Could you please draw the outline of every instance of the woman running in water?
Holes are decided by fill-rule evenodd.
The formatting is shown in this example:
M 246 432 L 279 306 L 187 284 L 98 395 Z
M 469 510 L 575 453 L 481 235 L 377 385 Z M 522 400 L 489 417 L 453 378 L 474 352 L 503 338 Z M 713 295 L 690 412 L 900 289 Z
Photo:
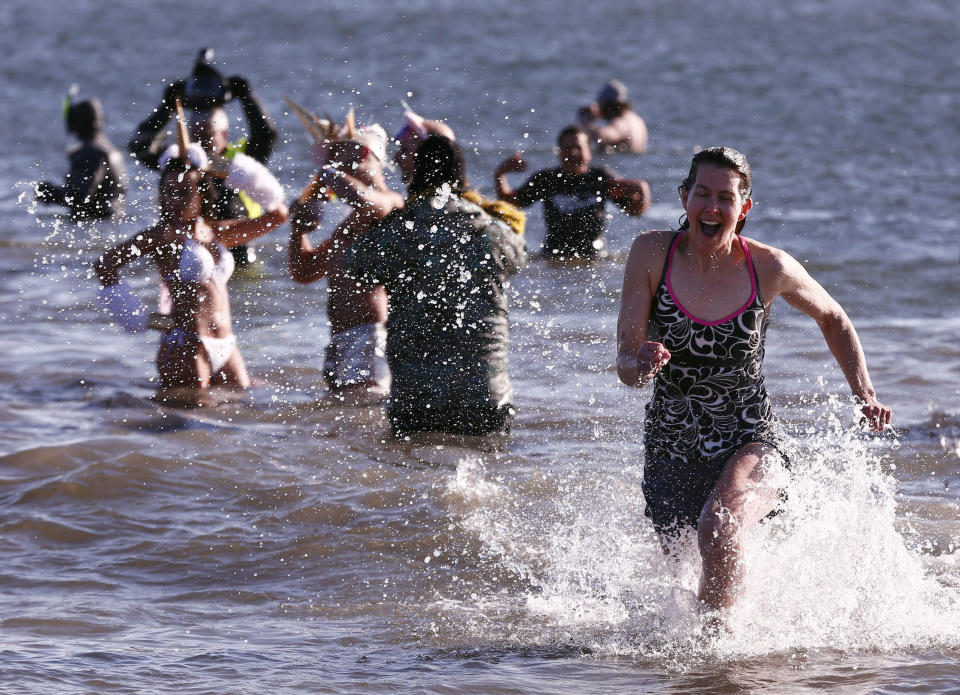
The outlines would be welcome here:
M 618 327 L 618 376 L 625 385 L 641 387 L 653 379 L 655 392 L 646 410 L 644 492 L 648 514 L 661 536 L 687 528 L 696 528 L 703 565 L 699 597 L 708 608 L 719 609 L 733 605 L 741 592 L 743 575 L 742 540 L 745 533 L 777 507 L 785 458 L 781 452 L 777 424 L 770 407 L 761 370 L 765 332 L 771 304 L 778 296 L 816 320 L 872 431 L 881 431 L 891 418 L 891 410 L 877 400 L 857 333 L 843 309 L 788 253 L 740 235 L 751 206 L 752 171 L 742 153 L 720 147 L 703 150 L 694 157 L 688 176 L 678 189 L 687 216 L 679 231 L 646 233 L 635 240 L 626 265 Z
M 231 326 L 231 315 L 226 283 L 235 266 L 229 247 L 251 241 L 283 224 L 288 219 L 281 186 L 263 166 L 247 157 L 234 164 L 226 183 L 254 192 L 266 212 L 258 218 L 219 221 L 205 219 L 206 159 L 198 145 L 189 146 L 189 159 L 167 157 L 159 183 L 160 218 L 158 223 L 107 251 L 93 267 L 103 287 L 101 294 L 109 311 L 125 330 L 133 332 L 156 327 L 162 334 L 157 360 L 162 398 L 169 395 L 180 401 L 183 392 L 203 391 L 216 383 L 242 390 L 251 384 Z M 121 267 L 142 256 L 152 259 L 170 295 L 170 313 L 150 314 L 117 274 Z M 177 146 L 172 146 L 168 155 L 178 152 Z

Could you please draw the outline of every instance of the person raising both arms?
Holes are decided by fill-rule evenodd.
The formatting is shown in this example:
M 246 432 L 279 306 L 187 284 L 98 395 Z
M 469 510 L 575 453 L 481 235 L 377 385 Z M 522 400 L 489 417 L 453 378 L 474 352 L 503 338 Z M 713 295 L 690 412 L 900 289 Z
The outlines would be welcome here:
M 173 144 L 160 162 L 162 171 L 159 182 L 160 221 L 104 253 L 94 265 L 94 272 L 102 285 L 101 298 L 109 312 L 124 329 L 132 333 L 155 327 L 162 333 L 157 359 L 161 399 L 193 405 L 211 385 L 222 384 L 239 390 L 250 386 L 250 381 L 231 326 L 231 314 L 226 283 L 235 265 L 229 248 L 264 235 L 282 224 L 288 219 L 281 185 L 264 167 L 250 158 L 242 171 L 236 171 L 226 180 L 227 185 L 243 185 L 266 211 L 256 219 L 214 220 L 203 216 L 210 184 L 204 172 L 207 163 L 203 150 L 195 143 L 188 147 L 189 158 L 179 159 L 179 147 Z M 121 268 L 138 257 L 152 259 L 169 293 L 170 312 L 151 315 L 118 274 Z
M 223 159 L 250 158 L 265 165 L 273 149 L 277 135 L 277 129 L 246 78 L 236 75 L 224 79 L 212 64 L 213 50 L 201 49 L 191 74 L 187 79 L 173 82 L 166 86 L 161 102 L 139 126 L 126 147 L 141 164 L 154 169 L 159 168 L 159 160 L 166 147 L 166 127 L 176 114 L 176 100 L 180 100 L 187 112 L 191 138 L 204 148 L 212 169 L 226 169 Z M 219 177 L 209 179 L 211 205 L 207 217 L 211 219 L 230 220 L 248 217 L 253 218 L 260 214 L 260 208 L 245 189 L 227 187 Z M 231 101 L 238 101 L 246 118 L 249 137 L 232 146 L 228 138 L 230 121 L 224 107 Z M 256 261 L 256 252 L 243 243 L 230 248 L 238 268 Z
M 494 172 L 495 188 L 499 199 L 521 207 L 526 207 L 543 200 L 546 231 L 542 252 L 545 258 L 556 260 L 581 260 L 594 258 L 604 250 L 603 234 L 606 221 L 605 202 L 610 200 L 632 217 L 643 215 L 649 207 L 650 190 L 646 181 L 616 177 L 608 168 L 591 166 L 592 153 L 587 133 L 580 127 L 572 125 L 562 129 L 557 142 L 560 167 L 541 170 L 515 190 L 509 184 L 506 173 L 525 171 L 527 165 L 520 152 L 516 152 L 500 164 Z
M 384 396 L 389 392 L 390 373 L 386 358 L 387 297 L 383 286 L 364 287 L 344 274 L 343 257 L 349 247 L 392 211 L 403 207 L 403 198 L 387 186 L 383 173 L 386 156 L 387 133 L 377 124 L 360 127 L 353 139 L 328 141 L 324 144 L 321 164 L 326 170 L 317 182 L 353 209 L 326 240 L 314 247 L 306 236 L 318 226 L 319 216 L 310 201 L 293 204 L 291 214 L 291 232 L 288 249 L 289 269 L 295 282 L 307 284 L 326 277 L 328 281 L 327 311 L 331 327 L 331 339 L 326 351 L 324 376 L 332 392 L 342 395 L 350 391 L 370 391 Z
M 686 528 L 696 530 L 703 568 L 699 596 L 705 606 L 717 610 L 732 607 L 743 591 L 744 566 L 743 539 L 747 532 L 777 507 L 788 461 L 782 453 L 782 439 L 765 387 L 762 372 L 765 333 L 772 302 L 779 297 L 815 320 L 861 407 L 863 418 L 873 432 L 880 432 L 891 421 L 891 410 L 877 399 L 857 332 L 841 306 L 786 252 L 740 235 L 752 206 L 752 173 L 744 155 L 730 148 L 714 147 L 698 152 L 679 190 L 686 217 L 679 231 L 650 232 L 636 238 L 626 263 L 618 325 L 617 373 L 624 385 L 642 387 L 653 380 L 653 396 L 646 410 L 643 491 L 647 514 L 664 540 Z

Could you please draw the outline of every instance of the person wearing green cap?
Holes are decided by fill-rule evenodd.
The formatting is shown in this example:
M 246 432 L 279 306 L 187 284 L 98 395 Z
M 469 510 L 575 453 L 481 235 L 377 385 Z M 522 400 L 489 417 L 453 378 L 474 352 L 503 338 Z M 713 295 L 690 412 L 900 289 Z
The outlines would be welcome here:
M 37 185 L 37 202 L 69 207 L 71 217 L 76 220 L 106 219 L 121 211 L 127 182 L 127 178 L 123 155 L 102 132 L 103 120 L 103 108 L 99 100 L 94 98 L 73 104 L 67 103 L 65 108 L 68 131 L 77 136 L 81 144 L 69 152 L 70 169 L 63 186 L 45 181 Z

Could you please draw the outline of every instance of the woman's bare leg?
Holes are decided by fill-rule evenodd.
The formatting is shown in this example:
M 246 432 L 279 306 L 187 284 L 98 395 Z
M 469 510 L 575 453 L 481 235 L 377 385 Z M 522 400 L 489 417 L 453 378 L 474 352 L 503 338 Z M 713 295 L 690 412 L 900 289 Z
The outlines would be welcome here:
M 773 510 L 778 502 L 780 489 L 785 475 L 782 457 L 774 448 L 761 443 L 751 443 L 739 450 L 730 458 L 701 513 L 698 524 L 698 539 L 703 568 L 699 594 L 701 601 L 711 609 L 728 608 L 736 603 L 741 593 L 744 573 L 743 540 L 745 533 Z
M 223 383 L 229 387 L 239 390 L 247 389 L 251 383 L 243 358 L 238 348 L 234 348 L 232 353 L 217 375 L 217 381 L 223 378 Z

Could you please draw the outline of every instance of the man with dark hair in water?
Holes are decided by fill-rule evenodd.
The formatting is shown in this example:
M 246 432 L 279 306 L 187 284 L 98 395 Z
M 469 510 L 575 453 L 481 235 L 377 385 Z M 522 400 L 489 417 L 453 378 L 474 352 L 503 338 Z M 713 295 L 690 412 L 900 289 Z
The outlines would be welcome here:
M 612 200 L 627 214 L 641 216 L 649 207 L 650 191 L 646 181 L 620 178 L 604 167 L 590 166 L 592 154 L 587 133 L 580 127 L 572 125 L 563 129 L 557 139 L 560 167 L 539 171 L 517 189 L 511 189 L 506 177 L 506 173 L 526 171 L 526 162 L 519 151 L 502 162 L 495 171 L 495 188 L 500 199 L 521 207 L 526 207 L 543 200 L 547 230 L 542 253 L 547 259 L 562 260 L 591 259 L 604 248 L 602 236 L 606 223 L 605 201 Z
M 201 144 L 216 168 L 216 160 L 231 156 L 238 151 L 265 164 L 271 154 L 277 135 L 277 130 L 245 77 L 232 76 L 225 80 L 210 63 L 214 53 L 209 49 L 202 49 L 190 77 L 170 84 L 166 87 L 161 103 L 148 118 L 142 122 L 128 144 L 128 150 L 139 162 L 156 170 L 161 155 L 166 147 L 166 128 L 169 121 L 175 117 L 177 98 L 189 111 L 191 138 Z M 262 212 L 243 191 L 237 192 L 224 184 L 222 179 L 211 177 L 215 188 L 212 207 L 215 219 L 220 220 L 256 217 Z M 236 147 L 230 146 L 228 139 L 229 120 L 223 106 L 234 99 L 240 102 L 247 119 L 250 137 Z M 230 248 L 237 264 L 243 267 L 256 259 L 255 253 L 244 244 Z
M 78 220 L 89 219 L 105 219 L 121 211 L 126 185 L 126 171 L 123 156 L 102 133 L 103 119 L 103 108 L 99 100 L 94 98 L 69 105 L 67 112 L 67 130 L 79 138 L 82 144 L 69 153 L 70 168 L 63 186 L 47 182 L 40 183 L 37 188 L 37 200 L 42 203 L 69 206 L 71 217 Z

